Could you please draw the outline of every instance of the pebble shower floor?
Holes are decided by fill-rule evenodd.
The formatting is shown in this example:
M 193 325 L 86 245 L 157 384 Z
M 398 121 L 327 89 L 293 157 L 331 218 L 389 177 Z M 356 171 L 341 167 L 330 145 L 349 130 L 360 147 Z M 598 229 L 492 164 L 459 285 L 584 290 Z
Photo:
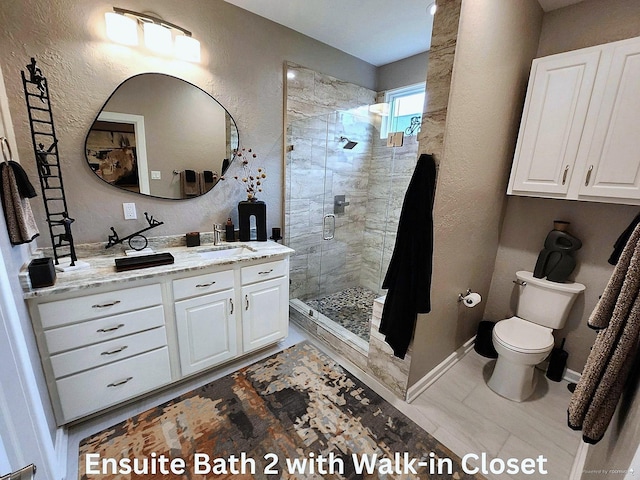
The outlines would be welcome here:
M 368 289 L 363 287 L 352 287 L 342 291 L 315 299 L 305 301 L 308 306 L 316 310 L 366 341 L 369 341 L 370 324 L 374 300 L 380 295 Z

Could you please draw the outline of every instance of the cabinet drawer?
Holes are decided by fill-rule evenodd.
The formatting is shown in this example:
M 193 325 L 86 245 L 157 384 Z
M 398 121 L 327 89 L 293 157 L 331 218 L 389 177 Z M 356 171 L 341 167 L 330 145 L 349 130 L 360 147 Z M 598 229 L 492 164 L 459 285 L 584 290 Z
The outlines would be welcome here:
M 279 277 L 288 274 L 286 263 L 283 259 L 278 261 L 270 262 L 251 266 L 243 267 L 241 271 L 242 284 L 247 284 L 268 279 Z
M 154 307 L 76 324 L 48 330 L 44 334 L 49 354 L 53 354 L 122 337 L 139 332 L 164 325 L 164 311 L 161 305 Z
M 167 345 L 165 327 L 154 329 L 82 348 L 51 356 L 51 361 L 55 378 L 58 378 L 127 358 L 162 347 Z
M 232 270 L 229 270 L 175 280 L 173 282 L 174 299 L 177 300 L 232 288 L 234 287 L 234 274 Z
M 171 381 L 168 347 L 163 348 L 149 352 L 101 367 L 61 379 L 56 382 L 61 406 L 65 423 L 78 418 L 136 396 L 163 385 Z
M 152 306 L 162 304 L 161 288 L 159 284 L 155 284 L 122 290 L 84 296 L 51 302 L 38 305 L 42 325 L 45 329 L 89 319 L 97 318 Z

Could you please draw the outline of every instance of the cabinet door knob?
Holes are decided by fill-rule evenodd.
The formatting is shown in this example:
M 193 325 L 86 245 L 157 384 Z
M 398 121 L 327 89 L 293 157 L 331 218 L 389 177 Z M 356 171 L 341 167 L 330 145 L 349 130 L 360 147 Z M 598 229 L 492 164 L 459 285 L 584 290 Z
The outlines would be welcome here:
M 198 284 L 197 283 L 196 288 L 205 288 L 213 285 L 217 282 L 216 281 L 212 281 L 212 282 L 204 284 Z
M 564 170 L 563 176 L 562 179 L 562 185 L 565 185 L 568 171 L 569 169 L 569 165 L 567 165 Z
M 267 271 L 261 271 L 257 273 L 260 275 L 266 275 L 271 273 L 272 271 L 273 273 L 273 269 L 271 269 Z
M 245 310 L 248 310 L 249 308 L 249 300 L 248 295 L 245 295 L 245 299 L 246 305 Z
M 232 299 L 229 299 L 230 305 L 230 314 L 233 314 L 234 310 L 234 306 L 233 301 Z
M 588 186 L 589 184 L 591 175 L 594 167 L 592 166 L 594 165 L 590 165 L 589 169 L 588 170 L 585 182 L 585 186 Z

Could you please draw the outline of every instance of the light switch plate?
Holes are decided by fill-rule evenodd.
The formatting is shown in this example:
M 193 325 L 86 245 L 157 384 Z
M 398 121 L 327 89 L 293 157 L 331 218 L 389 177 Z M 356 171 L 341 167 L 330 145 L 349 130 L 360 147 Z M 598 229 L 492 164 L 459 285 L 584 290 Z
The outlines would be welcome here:
M 156 171 L 152 170 L 151 173 L 151 179 L 154 180 L 160 180 L 161 178 L 161 171 Z

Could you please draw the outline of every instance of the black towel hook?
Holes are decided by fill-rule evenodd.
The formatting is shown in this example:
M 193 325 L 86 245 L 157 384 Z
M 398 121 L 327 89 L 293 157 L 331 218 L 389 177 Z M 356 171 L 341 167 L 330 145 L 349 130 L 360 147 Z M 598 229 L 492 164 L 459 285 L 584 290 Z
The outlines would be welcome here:
M 8 164 L 10 160 L 11 161 L 13 160 L 12 157 L 12 152 L 10 146 L 6 137 L 2 136 L 0 139 L 2 151 L 3 156 L 5 164 Z M 8 157 L 10 158 L 7 158 L 7 154 L 5 151 L 5 145 L 8 152 Z

